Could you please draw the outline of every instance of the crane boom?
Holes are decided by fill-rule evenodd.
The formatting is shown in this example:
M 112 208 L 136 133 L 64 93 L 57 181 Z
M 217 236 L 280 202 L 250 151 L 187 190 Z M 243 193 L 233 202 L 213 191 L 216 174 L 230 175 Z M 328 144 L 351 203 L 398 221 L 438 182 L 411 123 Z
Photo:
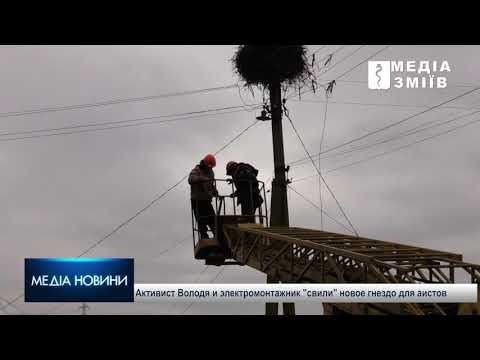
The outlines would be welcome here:
M 452 253 L 396 243 L 317 230 L 293 227 L 264 227 L 259 224 L 227 224 L 223 226 L 223 235 L 228 242 L 234 259 L 240 263 L 249 266 L 285 283 L 454 283 L 457 276 L 467 276 L 472 283 L 480 284 L 480 265 L 464 262 L 461 254 Z M 457 314 L 465 309 L 456 304 L 421 304 L 407 303 L 351 304 L 338 303 L 324 305 L 325 314 L 369 314 L 402 315 Z M 478 312 L 478 303 L 471 312 Z

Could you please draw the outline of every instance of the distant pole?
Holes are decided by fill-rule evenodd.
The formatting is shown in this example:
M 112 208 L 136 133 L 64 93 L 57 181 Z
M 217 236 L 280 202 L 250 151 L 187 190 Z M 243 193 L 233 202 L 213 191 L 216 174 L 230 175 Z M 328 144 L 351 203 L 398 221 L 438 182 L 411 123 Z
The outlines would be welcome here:
M 284 153 L 282 122 L 282 108 L 281 89 L 280 82 L 270 83 L 269 89 L 272 126 L 273 151 L 274 161 L 274 178 L 272 182 L 271 203 L 271 210 L 270 227 L 289 227 L 289 222 L 287 188 L 287 180 Z M 278 315 L 278 303 L 266 303 L 266 315 Z M 283 303 L 283 315 L 295 315 L 295 307 L 294 303 Z M 273 276 L 267 275 L 267 283 L 279 283 L 278 279 Z
M 82 315 L 87 315 L 87 309 L 89 309 L 88 305 L 86 303 L 82 303 L 82 306 L 81 304 L 80 308 L 82 311 Z

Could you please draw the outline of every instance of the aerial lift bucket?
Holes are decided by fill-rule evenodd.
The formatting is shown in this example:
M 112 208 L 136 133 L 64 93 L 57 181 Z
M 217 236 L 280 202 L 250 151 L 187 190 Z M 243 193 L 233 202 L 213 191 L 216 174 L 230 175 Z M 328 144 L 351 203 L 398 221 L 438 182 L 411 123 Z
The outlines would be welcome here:
M 229 242 L 224 236 L 223 229 L 224 225 L 245 225 L 249 224 L 254 225 L 257 218 L 261 224 L 257 226 L 264 226 L 268 221 L 268 215 L 265 201 L 263 205 L 264 212 L 261 205 L 258 210 L 258 214 L 246 215 L 241 215 L 236 213 L 234 199 L 231 195 L 226 196 L 219 196 L 215 197 L 215 232 L 212 238 L 201 238 L 196 220 L 192 209 L 192 222 L 194 253 L 194 258 L 200 260 L 205 260 L 205 265 L 218 265 L 237 264 L 236 262 L 232 263 L 226 263 L 225 260 L 232 259 L 232 255 Z M 229 198 L 232 198 L 233 214 L 227 214 L 225 201 Z M 265 188 L 264 183 L 259 181 L 265 200 Z M 222 181 L 227 182 L 227 180 L 216 179 L 215 182 Z M 195 234 L 197 234 L 198 241 L 195 241 Z M 232 186 L 232 195 L 233 193 L 233 184 Z

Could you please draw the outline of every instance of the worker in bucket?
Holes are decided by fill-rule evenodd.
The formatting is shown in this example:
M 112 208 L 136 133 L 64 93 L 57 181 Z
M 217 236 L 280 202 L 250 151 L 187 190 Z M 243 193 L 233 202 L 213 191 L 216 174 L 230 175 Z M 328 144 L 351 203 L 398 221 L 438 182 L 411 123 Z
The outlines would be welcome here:
M 207 226 L 209 227 L 211 232 L 215 235 L 215 212 L 212 203 L 212 198 L 219 195 L 215 186 L 213 169 L 216 165 L 216 160 L 213 154 L 207 154 L 191 171 L 188 180 L 191 187 L 191 203 L 200 234 L 200 239 L 208 239 Z
M 263 202 L 260 192 L 258 180 L 257 181 L 258 170 L 248 163 L 238 163 L 234 161 L 227 162 L 226 171 L 227 175 L 231 176 L 236 189 L 232 196 L 237 197 L 237 205 L 241 205 L 241 211 L 242 215 L 254 215 L 257 208 L 259 208 Z

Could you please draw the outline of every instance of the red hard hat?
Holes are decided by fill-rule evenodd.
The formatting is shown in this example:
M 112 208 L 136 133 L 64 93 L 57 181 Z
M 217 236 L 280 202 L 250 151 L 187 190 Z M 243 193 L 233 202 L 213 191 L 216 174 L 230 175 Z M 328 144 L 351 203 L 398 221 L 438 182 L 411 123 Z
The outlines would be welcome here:
M 226 167 L 226 171 L 227 175 L 231 175 L 231 172 L 233 169 L 237 164 L 235 161 L 231 161 L 227 163 Z
M 211 168 L 214 168 L 216 165 L 216 160 L 213 154 L 207 154 L 204 158 L 203 160 L 205 164 Z

